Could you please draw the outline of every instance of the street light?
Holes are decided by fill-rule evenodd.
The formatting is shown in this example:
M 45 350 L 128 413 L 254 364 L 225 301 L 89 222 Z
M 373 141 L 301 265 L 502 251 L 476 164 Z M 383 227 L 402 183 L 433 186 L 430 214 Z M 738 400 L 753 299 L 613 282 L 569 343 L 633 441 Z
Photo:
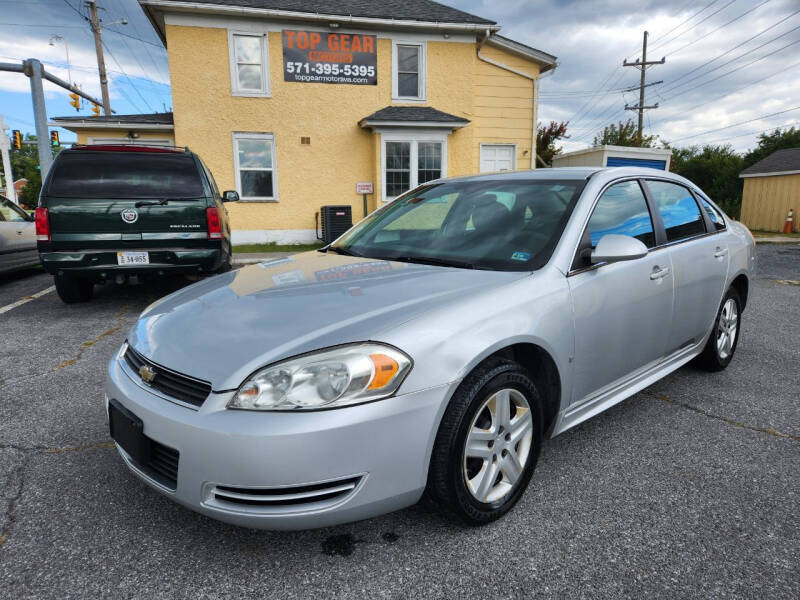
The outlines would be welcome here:
M 67 65 L 69 82 L 70 84 L 74 83 L 71 76 L 71 68 L 70 63 L 68 43 L 66 39 L 62 36 L 57 34 L 51 34 L 49 40 L 49 46 L 56 46 L 55 42 L 56 40 L 64 42 L 66 53 Z

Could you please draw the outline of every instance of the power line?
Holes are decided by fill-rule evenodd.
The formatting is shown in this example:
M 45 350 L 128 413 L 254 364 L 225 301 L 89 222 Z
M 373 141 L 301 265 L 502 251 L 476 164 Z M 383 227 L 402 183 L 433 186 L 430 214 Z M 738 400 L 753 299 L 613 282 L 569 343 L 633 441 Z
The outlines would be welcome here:
M 727 26 L 759 8 L 771 0 L 764 0 L 762 3 L 748 10 L 731 20 L 711 31 L 677 49 L 670 52 L 669 53 L 673 55 L 713 34 Z
M 673 84 L 705 66 L 709 65 L 719 59 L 763 34 L 779 25 L 800 12 L 800 9 L 783 18 L 757 33 L 751 37 L 712 59 L 701 64 L 673 80 L 667 87 L 671 87 Z
M 131 86 L 137 94 L 142 100 L 151 112 L 155 112 L 152 108 L 149 103 L 141 93 L 128 75 L 123 68 L 108 46 L 103 41 L 103 46 L 108 54 L 114 61 L 119 69 L 128 81 Z M 141 109 L 137 109 L 141 111 Z
M 717 2 L 719 0 L 713 0 L 698 11 L 689 17 L 678 25 L 674 27 L 670 30 L 656 39 L 656 40 L 660 40 L 679 28 Z M 685 4 L 683 8 L 685 8 Z M 692 2 L 688 3 L 691 4 Z
M 676 142 L 681 140 L 690 139 L 711 133 L 739 126 L 756 121 L 768 118 L 796 110 L 800 109 L 800 106 L 790 108 L 766 115 L 761 116 L 751 119 L 730 125 L 706 131 L 676 139 L 671 141 Z
M 698 26 L 723 10 L 738 0 L 730 0 L 729 2 L 720 8 L 705 17 L 693 25 L 688 29 L 665 42 L 661 42 L 655 45 L 652 49 L 668 44 L 696 28 Z

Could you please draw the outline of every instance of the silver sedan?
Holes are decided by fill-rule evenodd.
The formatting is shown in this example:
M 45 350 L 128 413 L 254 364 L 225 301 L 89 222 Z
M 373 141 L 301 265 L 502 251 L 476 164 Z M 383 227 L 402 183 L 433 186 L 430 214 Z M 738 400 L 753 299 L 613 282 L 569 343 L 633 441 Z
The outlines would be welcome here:
M 3 196 L 0 196 L 0 273 L 32 267 L 39 264 L 39 259 L 33 218 L 15 203 Z
M 487 523 L 511 509 L 528 487 L 544 439 L 559 434 L 623 400 L 692 360 L 708 370 L 724 370 L 734 357 L 755 265 L 755 242 L 745 227 L 727 217 L 695 184 L 669 173 L 639 168 L 573 168 L 497 174 L 428 182 L 376 211 L 327 248 L 267 262 L 205 280 L 162 299 L 147 308 L 108 367 L 106 397 L 112 435 L 127 466 L 157 491 L 202 514 L 247 527 L 291 529 L 317 527 L 366 518 L 414 504 L 426 493 L 442 510 L 470 524 Z

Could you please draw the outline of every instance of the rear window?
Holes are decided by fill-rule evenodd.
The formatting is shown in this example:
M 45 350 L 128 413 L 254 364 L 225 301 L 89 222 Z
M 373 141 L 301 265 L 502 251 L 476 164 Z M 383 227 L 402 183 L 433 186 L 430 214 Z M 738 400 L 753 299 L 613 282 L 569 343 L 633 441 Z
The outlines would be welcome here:
M 122 153 L 88 152 L 82 151 L 62 155 L 57 161 L 47 191 L 47 196 L 91 199 L 104 198 L 197 198 L 205 195 L 201 178 L 193 157 L 181 154 L 155 154 L 128 152 Z

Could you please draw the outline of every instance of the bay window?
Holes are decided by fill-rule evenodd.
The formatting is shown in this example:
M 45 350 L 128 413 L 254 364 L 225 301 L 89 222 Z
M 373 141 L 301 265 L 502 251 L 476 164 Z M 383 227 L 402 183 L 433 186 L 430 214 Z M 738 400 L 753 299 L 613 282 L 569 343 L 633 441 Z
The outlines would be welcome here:
M 383 200 L 388 201 L 421 184 L 446 176 L 446 146 L 445 135 L 423 136 L 419 138 L 413 134 L 383 134 Z

